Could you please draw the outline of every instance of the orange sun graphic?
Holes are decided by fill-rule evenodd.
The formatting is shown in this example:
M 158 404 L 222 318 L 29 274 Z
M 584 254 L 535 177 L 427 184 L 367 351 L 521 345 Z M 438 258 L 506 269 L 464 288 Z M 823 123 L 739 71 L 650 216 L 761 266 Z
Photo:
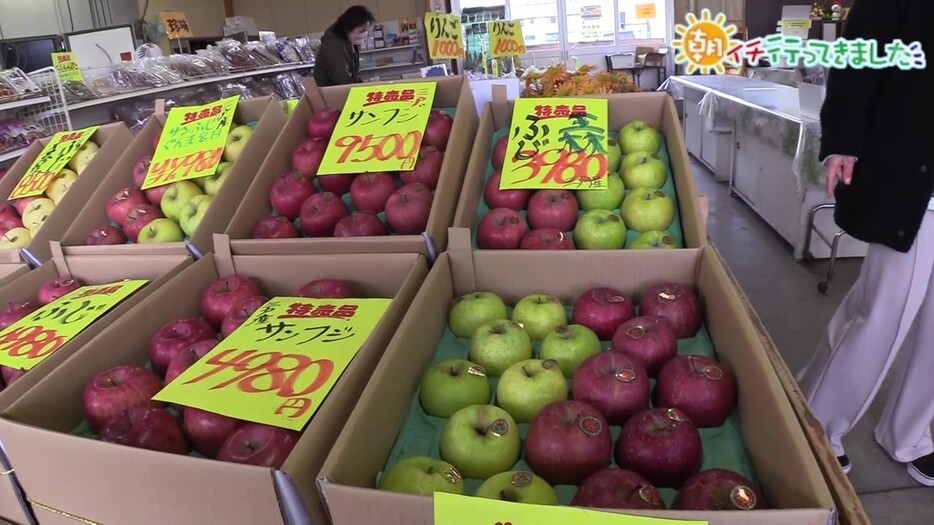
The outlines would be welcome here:
M 700 18 L 689 12 L 686 17 L 687 24 L 676 24 L 675 31 L 677 38 L 671 44 L 676 51 L 675 62 L 686 65 L 686 73 L 691 74 L 698 71 L 703 74 L 716 73 L 721 74 L 725 72 L 724 64 L 735 61 L 728 56 L 729 51 L 737 46 L 742 45 L 741 41 L 731 38 L 739 31 L 734 24 L 727 24 L 726 17 L 723 13 L 719 13 L 715 18 L 708 9 L 703 9 Z

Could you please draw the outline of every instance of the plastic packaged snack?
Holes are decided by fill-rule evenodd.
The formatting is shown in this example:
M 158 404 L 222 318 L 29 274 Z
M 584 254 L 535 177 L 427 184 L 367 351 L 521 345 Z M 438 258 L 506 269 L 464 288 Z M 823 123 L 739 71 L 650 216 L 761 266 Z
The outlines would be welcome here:
M 47 130 L 39 123 L 28 121 L 23 121 L 12 119 L 0 120 L 0 153 L 4 153 L 26 147 L 33 142 L 47 135 Z

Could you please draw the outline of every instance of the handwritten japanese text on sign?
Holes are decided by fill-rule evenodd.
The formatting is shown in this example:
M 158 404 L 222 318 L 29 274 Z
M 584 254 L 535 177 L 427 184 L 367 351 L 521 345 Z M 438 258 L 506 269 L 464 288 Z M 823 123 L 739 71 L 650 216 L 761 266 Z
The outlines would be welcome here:
M 238 95 L 202 106 L 190 107 L 175 107 L 170 111 L 157 147 L 142 187 L 144 190 L 184 180 L 194 179 L 213 175 L 222 159 L 227 139 L 239 100 Z
M 520 21 L 494 21 L 489 23 L 490 47 L 490 55 L 493 57 L 503 57 L 519 55 L 526 53 L 526 48 Z
M 606 189 L 605 179 L 608 167 L 608 104 L 606 99 L 571 99 L 553 98 L 547 99 L 519 98 L 515 102 L 507 149 L 507 155 L 502 172 L 501 189 L 534 189 L 557 188 L 580 190 L 599 190 Z
M 323 299 L 278 297 L 272 299 L 259 309 L 240 327 L 158 393 L 153 399 L 202 409 L 232 417 L 300 431 L 312 417 L 375 327 L 389 306 L 391 299 Z
M 335 129 L 318 170 L 317 175 L 350 174 L 368 172 L 399 171 L 410 171 L 414 168 L 435 95 L 436 82 L 414 82 L 377 86 L 361 86 L 351 88 Z
M 459 59 L 465 56 L 460 17 L 458 15 L 433 12 L 428 12 L 425 16 L 425 25 L 428 42 L 429 55 L 433 59 Z
M 655 19 L 657 15 L 656 3 L 651 3 L 649 4 L 638 4 L 635 6 L 636 18 L 642 20 Z
M 58 132 L 51 138 L 14 188 L 7 199 L 11 200 L 41 195 L 46 191 L 55 177 L 59 173 L 94 134 L 98 130 L 97 125 L 80 130 Z
M 148 280 L 128 280 L 104 284 L 83 286 L 42 307 L 6 328 L 0 331 L 0 365 L 21 369 L 29 370 L 60 348 L 96 320 L 146 284 Z
M 193 35 L 184 12 L 176 11 L 164 11 L 159 14 L 162 21 L 168 38 L 172 39 L 191 38 Z
M 667 519 L 611 513 L 572 507 L 545 505 L 525 504 L 439 492 L 434 492 L 434 525 L 621 525 L 708 525 L 706 520 Z
M 58 72 L 62 80 L 66 82 L 84 82 L 84 80 L 76 60 L 73 52 L 60 52 L 51 54 L 54 67 Z

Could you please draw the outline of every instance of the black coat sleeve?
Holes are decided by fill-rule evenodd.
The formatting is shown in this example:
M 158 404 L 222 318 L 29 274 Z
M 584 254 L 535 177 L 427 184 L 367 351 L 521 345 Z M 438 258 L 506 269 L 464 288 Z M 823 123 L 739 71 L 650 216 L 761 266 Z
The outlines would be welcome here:
M 820 112 L 821 130 L 821 144 L 819 160 L 823 161 L 828 155 L 837 154 L 859 157 L 862 151 L 872 105 L 884 74 L 883 70 L 867 68 L 859 69 L 848 68 L 844 69 L 832 69 L 829 74 L 824 102 Z M 863 39 L 877 41 L 877 53 L 885 55 L 885 45 L 900 37 L 900 6 L 903 0 L 855 0 L 847 18 L 843 38 L 848 40 Z
M 323 42 L 315 61 L 323 61 L 326 68 L 329 74 L 330 85 L 344 85 L 354 83 L 354 78 L 352 72 L 354 67 L 352 60 L 347 51 L 347 47 L 335 42 L 328 42 L 327 47 Z

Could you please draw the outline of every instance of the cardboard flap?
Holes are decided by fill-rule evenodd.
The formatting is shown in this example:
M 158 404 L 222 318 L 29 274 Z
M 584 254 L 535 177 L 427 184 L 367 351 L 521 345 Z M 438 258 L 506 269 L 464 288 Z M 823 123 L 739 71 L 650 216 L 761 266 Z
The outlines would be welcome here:
M 311 103 L 312 109 L 316 111 L 327 107 L 323 96 L 318 85 L 313 77 L 304 77 L 303 81 L 306 96 Z
M 165 106 L 165 99 L 159 98 L 154 103 L 154 115 L 166 115 Z
M 214 234 L 213 238 L 214 246 L 214 252 L 213 256 L 219 277 L 227 277 L 236 274 L 233 258 L 230 246 L 229 236 L 225 234 Z
M 470 237 L 470 230 L 463 228 L 449 228 L 450 246 L 448 252 L 451 256 L 448 261 L 452 268 L 451 277 L 451 283 L 456 295 L 461 295 L 478 289 L 474 260 L 475 252 L 471 250 Z M 443 253 L 442 257 L 448 255 Z M 460 292 L 464 290 L 469 292 Z
M 50 241 L 49 245 L 52 257 L 52 261 L 60 275 L 67 275 L 71 276 L 71 273 L 68 267 L 67 261 L 64 255 L 60 241 Z

